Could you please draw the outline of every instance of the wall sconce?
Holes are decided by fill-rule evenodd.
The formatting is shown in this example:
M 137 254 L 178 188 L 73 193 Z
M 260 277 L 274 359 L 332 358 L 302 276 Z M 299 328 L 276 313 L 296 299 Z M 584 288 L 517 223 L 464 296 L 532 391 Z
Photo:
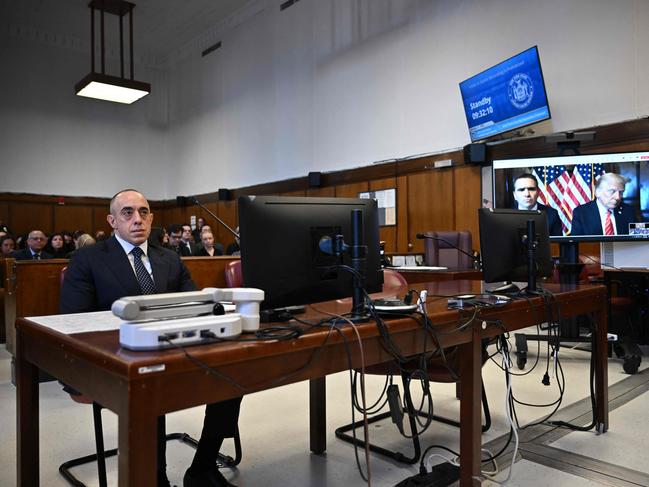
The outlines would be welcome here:
M 91 21 L 91 72 L 75 85 L 75 91 L 77 95 L 87 97 L 127 104 L 134 102 L 150 93 L 151 89 L 150 84 L 134 80 L 133 35 L 133 11 L 135 4 L 122 0 L 91 0 L 88 5 L 91 11 L 90 17 Z M 107 75 L 105 71 L 105 38 L 104 19 L 106 13 L 119 16 L 120 62 L 120 76 Z M 130 40 L 129 44 L 130 78 L 124 78 L 124 53 L 123 30 L 123 17 L 129 13 L 129 30 Z M 101 73 L 95 72 L 95 22 L 94 17 L 95 9 L 99 10 L 100 16 L 100 37 Z

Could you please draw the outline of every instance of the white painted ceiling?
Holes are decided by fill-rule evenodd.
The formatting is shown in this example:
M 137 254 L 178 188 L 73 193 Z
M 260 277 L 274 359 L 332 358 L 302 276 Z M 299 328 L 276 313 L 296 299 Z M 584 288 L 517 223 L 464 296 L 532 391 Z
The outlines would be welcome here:
M 226 19 L 250 2 L 246 0 L 131 0 L 136 6 L 134 10 L 134 43 L 135 55 L 145 55 L 150 58 L 167 58 L 170 53 L 186 44 L 209 28 Z M 88 41 L 90 37 L 90 17 L 89 0 L 0 0 L 0 23 L 4 23 L 7 27 L 17 27 L 31 29 L 53 35 Z M 106 15 L 105 26 L 108 42 L 117 37 L 119 30 L 116 15 Z M 126 47 L 128 36 L 128 16 L 124 24 Z M 98 13 L 96 13 L 96 21 L 98 26 Z

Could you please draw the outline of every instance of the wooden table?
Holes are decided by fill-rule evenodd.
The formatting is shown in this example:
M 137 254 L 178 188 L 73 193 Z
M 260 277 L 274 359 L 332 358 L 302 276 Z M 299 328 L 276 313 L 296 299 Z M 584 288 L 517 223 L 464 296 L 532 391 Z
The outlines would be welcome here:
M 394 268 L 406 279 L 409 284 L 430 282 L 435 281 L 458 280 L 482 280 L 482 273 L 480 270 L 472 269 L 457 269 L 451 268 L 444 270 L 435 271 L 425 270 L 411 270 L 405 271 Z
M 310 379 L 311 451 L 318 453 L 325 451 L 325 375 L 349 368 L 341 337 L 324 329 L 313 330 L 295 340 L 281 342 L 223 343 L 191 347 L 190 354 L 218 370 L 221 378 L 207 373 L 190 362 L 179 351 L 133 352 L 120 348 L 116 331 L 64 335 L 23 319 L 17 321 L 17 474 L 19 486 L 37 486 L 39 482 L 39 411 L 38 368 L 43 369 L 95 400 L 118 415 L 119 487 L 155 485 L 156 455 L 156 417 L 162 414 L 306 379 Z M 483 330 L 480 319 L 456 333 L 458 311 L 448 310 L 444 299 L 429 303 L 429 315 L 439 335 L 441 346 L 459 345 L 462 367 L 460 448 L 461 452 L 461 486 L 478 485 L 472 478 L 480 472 L 481 370 L 481 341 L 483 337 L 498 335 L 503 329 L 491 326 Z M 555 294 L 564 316 L 593 312 L 597 324 L 596 389 L 597 421 L 601 432 L 608 428 L 606 333 L 606 294 L 604 286 L 548 286 Z M 500 319 L 506 329 L 513 330 L 543 321 L 546 308 L 539 297 L 530 301 L 520 300 L 480 314 L 486 319 Z M 389 320 L 388 326 L 393 340 L 405 355 L 422 352 L 424 333 L 413 319 Z M 390 360 L 375 325 L 369 323 L 359 325 L 367 365 Z M 451 281 L 424 284 L 430 295 L 480 292 L 480 281 Z M 345 312 L 349 307 L 331 301 L 318 307 Z M 353 354 L 351 367 L 360 367 L 359 354 Z M 346 328 L 345 335 L 353 344 L 354 332 Z M 226 380 L 226 376 L 241 384 L 243 390 Z M 307 316 L 314 319 L 317 312 L 310 310 Z

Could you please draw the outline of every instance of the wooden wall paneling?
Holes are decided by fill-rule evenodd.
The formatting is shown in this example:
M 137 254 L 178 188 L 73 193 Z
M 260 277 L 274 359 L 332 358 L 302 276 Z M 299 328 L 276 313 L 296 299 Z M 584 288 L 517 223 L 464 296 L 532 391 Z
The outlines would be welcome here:
M 67 230 L 73 232 L 77 230 L 81 230 L 94 236 L 93 213 L 92 207 L 87 206 L 67 205 L 55 205 L 53 209 L 54 215 L 54 222 L 52 231 L 60 231 Z
M 385 252 L 396 252 L 396 242 L 397 228 L 396 224 L 391 226 L 384 226 L 380 227 L 380 239 L 385 242 Z M 395 176 L 390 178 L 383 178 L 369 181 L 369 190 L 374 191 L 393 188 L 397 188 Z M 397 218 L 397 225 L 399 223 Z
M 53 213 L 51 204 L 41 203 L 34 203 L 22 202 L 18 204 L 15 203 L 10 205 L 10 216 L 8 224 L 16 236 L 26 234 L 30 231 L 35 229 L 39 229 L 47 233 L 51 232 L 53 228 Z
M 453 180 L 454 176 L 453 167 L 437 170 L 430 170 L 408 176 L 408 250 L 414 252 L 424 252 L 424 246 L 422 241 L 416 239 L 416 233 L 432 230 L 453 230 L 455 222 L 454 217 L 454 209 Z
M 479 249 L 479 231 L 477 211 L 481 206 L 481 166 L 470 165 L 472 166 L 456 166 L 454 169 L 454 197 L 455 219 L 455 230 L 469 230 L 472 235 L 472 243 L 474 249 Z
M 278 193 L 278 195 L 285 196 L 302 197 L 306 196 L 306 190 L 304 189 L 297 189 L 299 190 L 280 192 L 282 193 Z
M 336 188 L 333 186 L 327 186 L 329 187 L 307 188 L 306 192 L 306 196 L 311 197 L 336 197 Z
M 226 201 L 218 201 L 218 211 L 214 211 L 227 225 L 236 230 L 238 223 L 238 211 L 237 200 L 230 200 Z M 218 225 L 218 241 L 223 244 L 225 248 L 230 244 L 235 242 L 235 237 L 225 228 L 216 221 L 212 226 L 214 230 L 214 225 Z
M 93 236 L 97 231 L 102 230 L 108 235 L 113 231 L 107 220 L 107 216 L 109 212 L 109 203 L 107 202 L 105 206 L 96 206 L 92 208 L 92 214 L 93 222 L 92 226 L 93 232 Z
M 408 176 L 403 175 L 396 178 L 397 190 L 397 218 L 396 241 L 396 252 L 404 253 L 409 251 L 408 247 L 409 223 L 408 198 Z
M 335 186 L 335 196 L 339 197 L 358 198 L 359 193 L 363 192 L 367 192 L 369 189 L 369 185 L 368 181 L 364 181 L 360 182 L 346 184 Z

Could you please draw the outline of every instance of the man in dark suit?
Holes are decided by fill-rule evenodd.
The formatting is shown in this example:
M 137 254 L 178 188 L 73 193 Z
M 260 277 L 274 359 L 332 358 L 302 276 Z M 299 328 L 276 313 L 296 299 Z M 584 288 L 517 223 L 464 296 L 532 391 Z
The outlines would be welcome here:
M 180 245 L 182 250 L 182 255 L 191 256 L 196 255 L 197 251 L 197 247 L 193 240 L 192 230 L 190 224 L 182 224 L 182 233 Z
M 23 249 L 14 251 L 12 257 L 17 260 L 33 260 L 50 259 L 54 256 L 42 250 L 47 243 L 47 238 L 41 230 L 32 230 L 29 234 L 27 240 L 27 246 Z
M 622 198 L 628 179 L 616 173 L 605 173 L 597 180 L 595 190 L 595 200 L 576 207 L 573 212 L 571 235 L 621 235 L 629 233 L 629 223 L 638 221 L 632 207 L 623 203 Z
M 562 224 L 556 209 L 550 207 L 537 202 L 539 194 L 538 187 L 538 182 L 535 176 L 529 173 L 523 173 L 514 179 L 514 188 L 513 195 L 516 202 L 514 208 L 522 210 L 539 210 L 545 212 L 547 218 L 548 224 L 549 235 L 560 236 L 563 234 L 562 229 Z
M 114 231 L 114 236 L 95 245 L 81 249 L 70 262 L 61 290 L 60 313 L 72 313 L 109 310 L 113 302 L 120 297 L 134 295 L 195 290 L 195 286 L 187 269 L 176 253 L 148 243 L 153 217 L 146 199 L 139 191 L 128 189 L 116 194 L 111 200 L 108 221 Z M 203 430 L 194 459 L 184 478 L 184 487 L 209 487 L 230 485 L 216 467 L 216 459 L 224 437 L 235 436 L 241 399 L 235 399 L 207 405 Z M 164 416 L 158 420 L 158 486 L 170 486 L 166 473 Z

